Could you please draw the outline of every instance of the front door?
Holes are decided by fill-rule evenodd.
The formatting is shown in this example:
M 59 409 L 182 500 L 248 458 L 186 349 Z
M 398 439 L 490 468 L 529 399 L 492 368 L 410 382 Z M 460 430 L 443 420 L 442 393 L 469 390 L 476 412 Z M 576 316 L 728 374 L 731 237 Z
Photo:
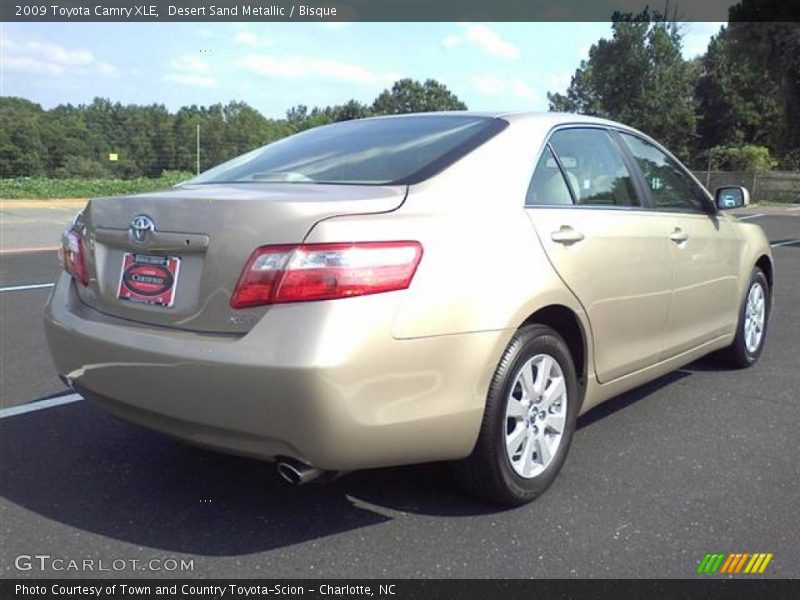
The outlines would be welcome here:
M 664 341 L 664 358 L 669 358 L 732 331 L 737 321 L 740 302 L 738 287 L 738 261 L 740 241 L 732 224 L 725 218 L 716 215 L 710 199 L 679 163 L 651 143 L 637 136 L 621 133 L 620 137 L 630 150 L 638 165 L 648 188 L 653 204 L 669 240 L 674 267 L 673 278 L 674 291 L 668 312 Z

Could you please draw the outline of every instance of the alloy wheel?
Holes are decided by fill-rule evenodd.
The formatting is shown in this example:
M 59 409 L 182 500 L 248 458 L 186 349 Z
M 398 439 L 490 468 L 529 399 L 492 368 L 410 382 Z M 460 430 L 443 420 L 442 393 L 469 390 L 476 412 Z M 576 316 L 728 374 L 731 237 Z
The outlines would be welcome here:
M 568 397 L 564 374 L 561 366 L 555 358 L 547 354 L 538 354 L 527 360 L 517 373 L 508 398 L 506 410 L 505 447 L 508 458 L 515 472 L 520 476 L 527 479 L 534 478 L 545 470 L 552 461 L 562 441 L 566 422 Z
M 754 282 L 750 288 L 747 299 L 745 310 L 744 333 L 744 339 L 747 350 L 751 355 L 757 352 L 760 346 L 763 335 L 766 309 L 765 302 L 765 294 L 762 285 L 758 282 Z

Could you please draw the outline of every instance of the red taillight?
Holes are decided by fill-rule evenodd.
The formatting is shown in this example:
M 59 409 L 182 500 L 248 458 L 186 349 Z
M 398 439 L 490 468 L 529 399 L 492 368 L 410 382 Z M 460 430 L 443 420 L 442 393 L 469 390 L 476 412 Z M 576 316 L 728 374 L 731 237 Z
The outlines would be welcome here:
M 275 290 L 287 261 L 297 246 L 266 246 L 258 248 L 252 253 L 245 266 L 240 277 L 230 303 L 233 308 L 242 308 L 271 303 Z
M 89 275 L 85 260 L 83 238 L 77 231 L 70 230 L 64 234 L 61 247 L 59 249 L 59 260 L 66 271 L 85 286 L 89 284 Z
M 250 257 L 240 277 L 231 301 L 231 307 L 238 308 L 269 304 L 333 299 L 406 289 L 410 284 L 422 254 L 422 247 L 417 241 L 371 242 L 266 246 L 256 249 Z

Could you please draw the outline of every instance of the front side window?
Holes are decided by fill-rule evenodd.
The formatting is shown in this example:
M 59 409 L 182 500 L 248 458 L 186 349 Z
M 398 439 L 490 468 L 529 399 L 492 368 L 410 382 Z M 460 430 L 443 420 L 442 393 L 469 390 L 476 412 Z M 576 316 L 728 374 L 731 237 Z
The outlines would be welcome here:
M 705 194 L 678 163 L 652 144 L 636 136 L 624 133 L 619 134 L 634 157 L 649 189 L 656 209 L 660 210 L 675 211 L 706 212 L 705 205 Z
M 508 122 L 499 119 L 467 115 L 438 115 L 393 117 L 348 121 L 315 128 L 270 144 L 211 169 L 188 182 L 192 184 L 269 182 L 274 183 L 323 183 L 377 185 L 418 183 L 449 166 L 504 129 Z
M 564 170 L 578 205 L 628 207 L 640 205 L 630 173 L 614 142 L 606 130 L 594 128 L 571 128 L 555 132 L 550 139 L 550 143 Z

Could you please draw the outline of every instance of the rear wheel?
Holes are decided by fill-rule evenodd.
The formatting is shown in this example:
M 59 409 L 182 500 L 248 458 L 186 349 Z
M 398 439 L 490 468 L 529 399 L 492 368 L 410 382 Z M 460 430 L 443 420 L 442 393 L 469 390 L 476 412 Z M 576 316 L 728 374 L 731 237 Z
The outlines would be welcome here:
M 490 385 L 483 421 L 476 446 L 469 458 L 455 464 L 456 480 L 470 492 L 488 501 L 511 505 L 523 504 L 535 498 L 547 489 L 563 465 L 574 431 L 579 399 L 575 368 L 566 343 L 553 329 L 542 325 L 532 325 L 520 328 L 506 350 Z
M 745 368 L 754 364 L 761 355 L 765 341 L 771 303 L 769 283 L 760 268 L 755 268 L 752 273 L 740 312 L 736 333 L 733 343 L 719 353 L 719 357 L 727 364 L 736 368 Z

